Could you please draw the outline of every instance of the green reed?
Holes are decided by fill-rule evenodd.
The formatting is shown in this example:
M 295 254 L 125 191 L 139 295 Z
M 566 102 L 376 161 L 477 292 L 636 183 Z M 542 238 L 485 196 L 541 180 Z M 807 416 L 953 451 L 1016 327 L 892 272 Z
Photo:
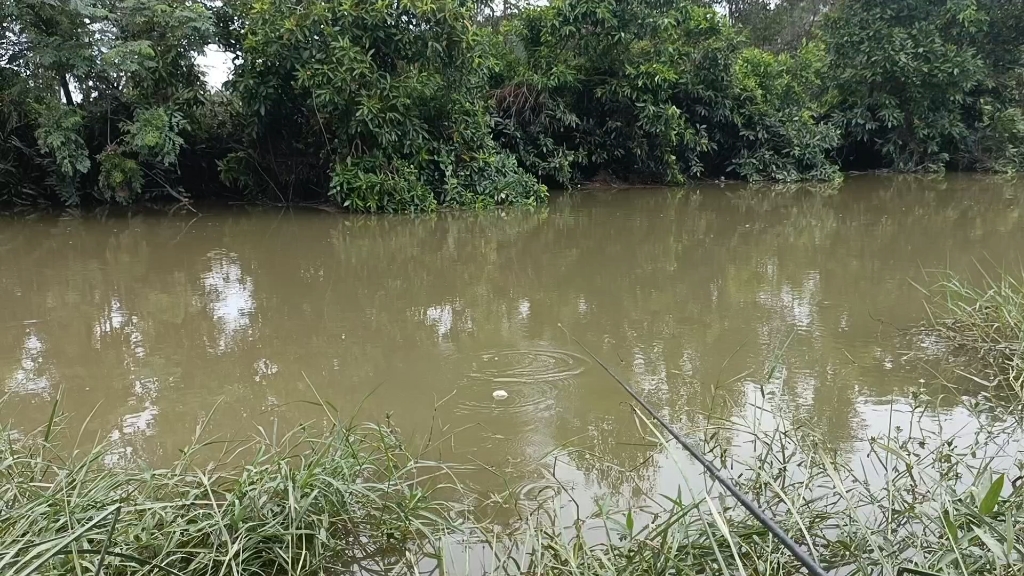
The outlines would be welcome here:
M 264 430 L 245 442 L 211 446 L 198 443 L 185 449 L 174 465 L 161 469 L 105 463 L 112 446 L 101 444 L 82 449 L 58 445 L 58 439 L 72 437 L 57 412 L 45 426 L 22 437 L 8 429 L 0 443 L 0 574 L 10 576 L 83 574 L 242 575 L 276 574 L 287 575 L 337 573 L 355 570 L 372 573 L 408 568 L 433 553 L 436 538 L 456 522 L 456 507 L 431 496 L 433 491 L 446 484 L 445 468 L 410 458 L 393 430 L 385 426 L 347 427 L 333 423 L 319 433 L 303 426 L 279 436 Z M 207 463 L 211 449 L 221 458 L 213 463 L 198 464 L 200 452 Z
M 971 378 L 982 383 L 1001 385 L 1024 400 L 1024 279 L 1024 270 L 1019 276 L 1007 271 L 989 274 L 979 265 L 978 279 L 945 271 L 928 273 L 932 285 L 924 289 L 931 297 L 928 308 L 930 321 L 928 328 L 939 336 L 961 360 L 969 360 L 968 367 L 981 373 L 971 372 Z
M 714 486 L 680 486 L 674 494 L 651 494 L 629 509 L 601 505 L 591 517 L 566 517 L 570 495 L 556 476 L 531 486 L 530 497 L 503 501 L 517 511 L 512 525 L 476 518 L 451 498 L 462 494 L 454 471 L 411 455 L 391 426 L 349 426 L 332 419 L 322 431 L 303 426 L 280 435 L 263 429 L 245 443 L 195 443 L 172 465 L 161 470 L 110 461 L 111 446 L 102 444 L 78 450 L 57 408 L 42 428 L 23 435 L 8 428 L 0 445 L 0 575 L 14 576 L 34 574 L 303 575 L 354 573 L 409 574 L 430 566 L 440 574 L 619 575 L 789 575 L 803 572 L 768 532 Z M 827 569 L 842 576 L 916 574 L 1008 576 L 1024 573 L 1024 459 L 1020 421 L 997 420 L 974 402 L 962 405 L 976 424 L 970 433 L 944 427 L 931 408 L 939 401 L 916 397 L 907 431 L 893 426 L 886 435 L 868 439 L 862 456 L 851 460 L 808 429 L 781 424 L 713 420 L 689 434 L 731 472 L 738 484 Z M 639 428 L 670 463 L 675 453 L 663 432 L 637 412 Z M 480 560 L 459 567 L 454 552 L 464 545 Z
M 795 540 L 804 545 L 825 569 L 838 575 L 893 575 L 897 574 L 1000 575 L 1024 574 L 1024 464 L 1018 427 L 998 425 L 982 426 L 969 438 L 951 439 L 951 431 L 917 429 L 870 439 L 867 456 L 852 462 L 808 430 L 787 429 L 762 430 L 725 421 L 718 425 L 735 435 L 747 437 L 754 447 L 754 459 L 740 462 L 725 455 L 726 466 L 736 474 L 738 486 L 753 497 Z M 491 545 L 498 549 L 493 568 L 494 573 L 565 575 L 688 575 L 709 574 L 774 575 L 800 574 L 804 571 L 761 525 L 718 489 L 681 489 L 677 494 L 652 497 L 648 505 L 628 510 L 602 510 L 567 527 L 559 519 L 557 497 L 527 515 L 515 534 Z M 654 442 L 665 443 L 667 438 L 638 414 Z M 708 451 L 722 451 L 721 447 L 707 446 Z

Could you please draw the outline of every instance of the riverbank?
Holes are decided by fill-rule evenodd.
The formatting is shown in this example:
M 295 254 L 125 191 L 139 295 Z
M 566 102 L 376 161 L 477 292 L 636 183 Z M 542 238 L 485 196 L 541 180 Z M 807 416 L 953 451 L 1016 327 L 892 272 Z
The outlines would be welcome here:
M 242 442 L 195 442 L 172 466 L 154 470 L 141 465 L 110 464 L 110 444 L 87 445 L 65 426 L 57 403 L 50 421 L 28 435 L 7 428 L 0 443 L 0 572 L 6 576 L 74 574 L 257 574 L 408 573 L 431 566 L 443 573 L 583 575 L 602 574 L 799 574 L 803 570 L 766 530 L 714 485 L 679 485 L 675 494 L 647 494 L 645 504 L 621 511 L 602 505 L 592 517 L 572 516 L 579 504 L 554 475 L 526 490 L 517 486 L 491 500 L 515 512 L 510 523 L 483 519 L 459 484 L 459 472 L 410 452 L 392 426 L 349 426 L 325 412 L 325 430 L 302 427 L 282 434 L 266 429 Z M 706 449 L 767 512 L 829 572 L 847 575 L 889 575 L 906 566 L 922 574 L 1020 574 L 1024 553 L 1024 495 L 1021 421 L 982 403 L 965 403 L 978 425 L 966 434 L 927 418 L 925 405 L 935 400 L 920 396 L 910 420 L 918 425 L 868 439 L 867 457 L 854 462 L 806 429 L 752 422 L 709 420 L 702 436 Z M 737 436 L 752 447 L 753 457 L 739 457 L 717 439 Z M 648 439 L 673 452 L 661 431 L 637 415 Z
M 57 444 L 58 440 L 76 442 L 73 430 L 63 428 L 56 404 L 53 418 L 41 428 L 23 436 L 7 429 L 0 450 L 4 480 L 0 488 L 0 574 L 15 576 L 35 574 L 318 574 L 377 566 L 381 568 L 404 565 L 410 553 L 425 554 L 442 530 L 457 526 L 454 507 L 430 495 L 443 482 L 444 467 L 410 458 L 390 429 L 379 426 L 350 427 L 334 426 L 318 434 L 302 427 L 279 436 L 265 432 L 241 443 L 200 442 L 185 448 L 175 464 L 157 471 L 140 465 L 110 466 L 111 445 Z M 233 457 L 245 453 L 241 462 Z

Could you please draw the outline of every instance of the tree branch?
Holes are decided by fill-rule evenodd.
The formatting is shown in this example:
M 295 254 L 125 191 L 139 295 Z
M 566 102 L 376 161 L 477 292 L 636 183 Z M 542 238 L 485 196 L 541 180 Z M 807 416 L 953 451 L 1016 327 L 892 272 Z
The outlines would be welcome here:
M 67 106 L 73 106 L 75 105 L 68 81 L 67 76 L 62 74 L 60 80 L 61 87 Z

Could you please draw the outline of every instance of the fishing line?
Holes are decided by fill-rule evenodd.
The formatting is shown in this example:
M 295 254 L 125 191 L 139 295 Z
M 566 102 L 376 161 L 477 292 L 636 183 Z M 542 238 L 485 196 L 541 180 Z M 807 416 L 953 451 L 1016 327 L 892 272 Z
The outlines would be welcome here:
M 737 488 L 732 483 L 720 470 L 701 453 L 694 448 L 627 384 L 612 372 L 610 368 L 577 339 L 566 332 L 569 337 L 589 355 L 599 365 L 651 416 L 734 498 L 766 529 L 770 532 L 783 547 L 802 565 L 811 576 L 827 576 L 827 574 L 815 560 L 778 526 L 771 518 Z

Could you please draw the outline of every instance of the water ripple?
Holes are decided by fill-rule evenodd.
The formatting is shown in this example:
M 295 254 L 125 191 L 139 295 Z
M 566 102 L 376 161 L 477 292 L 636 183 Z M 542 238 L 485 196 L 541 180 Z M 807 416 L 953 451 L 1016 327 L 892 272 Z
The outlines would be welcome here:
M 557 393 L 564 393 L 574 387 L 577 377 L 591 362 L 584 357 L 574 353 L 551 349 L 512 349 L 486 352 L 475 362 L 460 393 L 461 400 L 455 408 L 456 412 L 463 414 L 490 414 L 496 412 L 504 414 L 538 415 L 552 412 Z M 508 392 L 508 399 L 494 400 L 491 394 L 498 389 Z

